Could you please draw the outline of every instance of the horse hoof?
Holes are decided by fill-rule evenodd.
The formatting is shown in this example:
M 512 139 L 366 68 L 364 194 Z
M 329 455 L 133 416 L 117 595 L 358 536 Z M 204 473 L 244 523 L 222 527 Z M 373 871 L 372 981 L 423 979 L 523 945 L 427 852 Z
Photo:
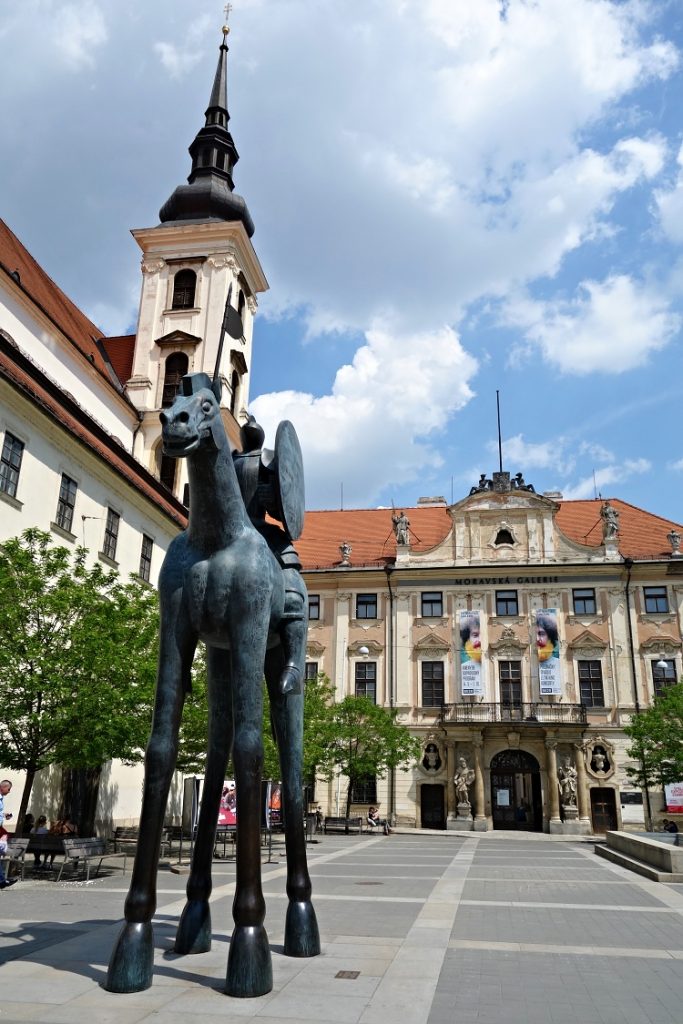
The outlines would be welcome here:
M 236 926 L 231 937 L 225 991 L 227 995 L 239 998 L 252 998 L 264 995 L 271 991 L 273 986 L 271 955 L 266 931 L 263 926 Z
M 129 993 L 143 991 L 151 986 L 152 980 L 154 949 L 153 929 L 150 922 L 132 923 L 126 921 L 120 933 L 111 955 L 104 989 L 116 993 Z
M 284 951 L 285 955 L 293 957 L 312 957 L 320 954 L 321 950 L 317 920 L 313 906 L 310 901 L 291 901 L 288 906 L 286 918 Z
M 176 936 L 174 948 L 175 952 L 181 954 L 194 954 L 208 952 L 211 948 L 212 936 L 210 908 L 208 901 L 196 900 L 188 900 L 182 913 Z

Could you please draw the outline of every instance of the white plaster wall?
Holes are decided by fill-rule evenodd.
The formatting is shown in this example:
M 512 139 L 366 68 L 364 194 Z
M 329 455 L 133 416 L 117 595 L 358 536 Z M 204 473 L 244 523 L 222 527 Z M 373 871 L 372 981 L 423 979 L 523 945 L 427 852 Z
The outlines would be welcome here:
M 37 311 L 28 305 L 18 291 L 12 293 L 8 288 L 0 287 L 0 326 L 13 340 L 21 351 L 26 354 L 51 378 L 72 395 L 82 408 L 110 433 L 118 438 L 128 450 L 132 450 L 133 431 L 137 423 L 136 415 L 117 394 L 87 362 L 81 353 L 61 336 L 55 327 Z

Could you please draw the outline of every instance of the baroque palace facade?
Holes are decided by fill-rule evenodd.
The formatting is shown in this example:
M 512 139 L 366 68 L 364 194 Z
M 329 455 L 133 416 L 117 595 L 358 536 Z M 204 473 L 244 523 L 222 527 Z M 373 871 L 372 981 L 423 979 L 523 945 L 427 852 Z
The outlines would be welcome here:
M 309 677 L 320 670 L 332 678 L 337 698 L 356 692 L 398 711 L 398 720 L 422 741 L 422 756 L 414 768 L 367 780 L 352 802 L 360 813 L 373 801 L 398 825 L 481 830 L 503 828 L 565 833 L 604 832 L 606 828 L 638 828 L 662 815 L 662 791 L 642 793 L 629 780 L 624 768 L 630 763 L 623 726 L 666 685 L 680 678 L 683 575 L 680 526 L 620 501 L 564 501 L 559 494 L 537 494 L 520 478 L 501 472 L 473 487 L 469 496 L 450 506 L 440 499 L 425 499 L 399 516 L 386 509 L 308 512 L 300 549 L 311 601 L 308 641 Z M 344 812 L 346 779 L 329 785 L 317 781 L 316 798 L 328 814 Z

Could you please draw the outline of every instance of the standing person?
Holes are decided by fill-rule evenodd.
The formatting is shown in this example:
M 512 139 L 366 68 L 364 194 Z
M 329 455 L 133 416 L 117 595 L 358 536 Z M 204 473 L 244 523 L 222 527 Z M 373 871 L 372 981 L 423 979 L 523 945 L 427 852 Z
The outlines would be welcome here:
M 0 782 L 0 828 L 3 828 L 5 820 L 9 820 L 13 815 L 10 813 L 5 813 L 4 808 L 4 798 L 10 793 L 12 786 L 12 781 L 5 779 Z M 0 860 L 0 890 L 13 885 L 17 879 L 7 879 L 2 862 Z

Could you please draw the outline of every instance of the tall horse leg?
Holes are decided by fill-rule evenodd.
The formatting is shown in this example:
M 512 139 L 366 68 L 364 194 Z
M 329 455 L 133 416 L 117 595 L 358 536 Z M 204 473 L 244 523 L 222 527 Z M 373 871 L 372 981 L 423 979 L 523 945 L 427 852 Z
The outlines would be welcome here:
M 176 619 L 169 620 L 162 615 L 162 623 L 158 679 L 152 729 L 145 757 L 145 775 L 139 835 L 130 888 L 125 905 L 125 921 L 111 955 L 105 987 L 108 991 L 125 993 L 141 991 L 151 986 L 153 965 L 154 941 L 151 922 L 156 908 L 156 883 L 164 816 L 171 781 L 177 758 L 179 728 L 185 692 L 185 682 L 193 656 L 195 640 L 189 636 L 176 635 Z
M 205 776 L 198 827 L 187 891 L 187 902 L 182 914 L 175 942 L 175 951 L 179 953 L 200 953 L 211 949 L 211 921 L 209 899 L 212 890 L 211 867 L 221 793 L 233 737 L 232 702 L 229 673 L 229 652 L 207 646 L 207 662 L 209 717 L 208 749 Z
M 236 886 L 233 908 L 234 927 L 230 945 L 225 992 L 231 996 L 246 998 L 264 995 L 272 989 L 272 966 L 268 938 L 264 927 L 265 909 L 261 880 L 260 820 L 261 816 L 261 780 L 263 761 L 262 719 L 263 709 L 262 683 L 266 641 L 265 630 L 259 635 L 258 624 L 253 607 L 238 617 L 232 637 L 232 672 L 235 733 L 233 758 L 235 767 L 238 830 L 236 860 Z M 239 622 L 245 625 L 240 636 Z
M 284 660 L 282 649 L 277 647 L 267 653 L 265 671 L 279 752 L 283 787 L 285 834 L 287 861 L 287 893 L 289 901 L 286 918 L 284 951 L 287 956 L 312 957 L 321 952 L 317 920 L 311 900 L 311 883 L 307 865 L 305 842 L 302 781 L 303 741 L 303 710 L 304 694 L 290 693 L 283 697 L 279 686 Z

